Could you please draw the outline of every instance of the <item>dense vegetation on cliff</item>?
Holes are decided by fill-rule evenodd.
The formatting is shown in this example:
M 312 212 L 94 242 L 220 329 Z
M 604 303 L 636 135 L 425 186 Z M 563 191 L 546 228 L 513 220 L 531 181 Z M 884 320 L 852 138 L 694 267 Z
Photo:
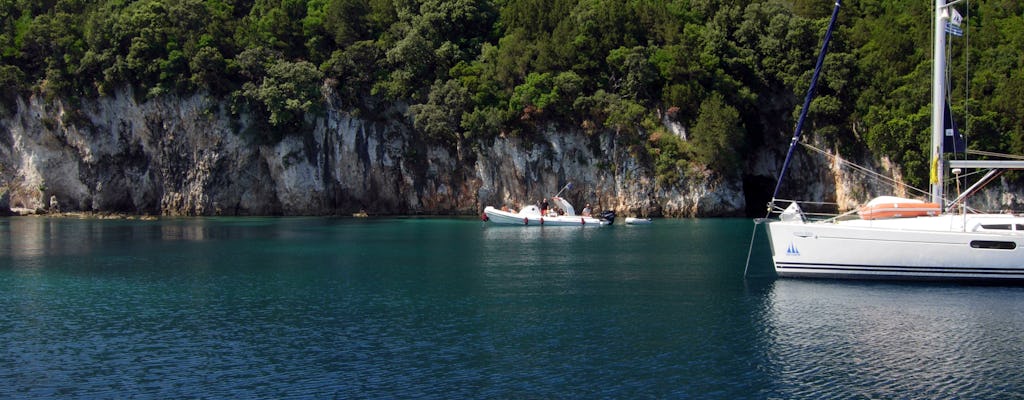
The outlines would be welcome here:
M 307 116 L 322 111 L 324 90 L 329 88 L 345 109 L 372 119 L 390 104 L 408 104 L 414 128 L 429 139 L 461 146 L 502 134 L 528 135 L 548 126 L 614 130 L 637 151 L 649 154 L 661 180 L 677 180 L 693 161 L 728 174 L 742 170 L 743 150 L 757 145 L 767 134 L 788 134 L 809 77 L 833 2 L 816 0 L 84 0 L 7 0 L 0 2 L 0 93 L 7 113 L 16 97 L 32 92 L 71 100 L 109 95 L 115 88 L 130 84 L 141 98 L 201 92 L 229 98 L 232 112 L 249 112 L 262 117 L 258 131 L 271 136 L 300 131 Z M 931 2 L 926 0 L 847 0 L 813 108 L 810 133 L 847 152 L 868 148 L 905 166 L 911 184 L 922 184 L 927 177 L 926 146 L 929 95 Z M 972 140 L 971 147 L 1022 154 L 1024 146 L 1024 6 L 1014 0 L 973 1 L 959 7 L 969 26 L 967 37 L 952 39 L 953 104 Z M 664 120 L 686 127 L 686 140 L 665 130 Z

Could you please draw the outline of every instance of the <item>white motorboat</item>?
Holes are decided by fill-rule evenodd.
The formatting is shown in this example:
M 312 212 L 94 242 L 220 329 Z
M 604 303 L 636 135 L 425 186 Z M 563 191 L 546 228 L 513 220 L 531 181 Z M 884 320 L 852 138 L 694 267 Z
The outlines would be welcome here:
M 598 217 L 577 215 L 572 205 L 562 197 L 555 196 L 551 199 L 555 208 L 547 209 L 547 213 L 542 214 L 542 210 L 537 205 L 528 205 L 517 211 L 500 209 L 489 206 L 485 208 L 483 219 L 497 224 L 535 226 L 592 226 L 611 225 L 616 215 L 613 211 L 605 211 Z M 561 209 L 561 213 L 555 212 L 556 208 Z
M 932 185 L 928 202 L 886 197 L 860 208 L 861 216 L 810 221 L 797 203 L 793 202 L 780 213 L 778 220 L 766 220 L 775 271 L 781 277 L 819 277 L 950 280 L 1024 280 L 1024 216 L 969 213 L 964 199 L 1006 169 L 1024 169 L 1023 161 L 948 161 L 955 174 L 961 169 L 990 169 L 988 175 L 957 198 L 948 202 L 943 196 L 944 169 L 947 163 L 943 158 L 944 137 L 959 134 L 944 124 L 946 101 L 945 76 L 945 26 L 953 9 L 942 0 L 936 0 L 935 17 L 932 110 Z M 799 140 L 801 117 L 779 179 L 780 185 L 793 150 Z M 805 111 L 814 86 L 813 80 L 804 107 Z M 832 28 L 831 24 L 822 51 L 823 56 Z M 778 185 L 772 198 L 773 210 L 779 190 Z M 839 7 L 837 0 L 833 16 L 833 24 Z

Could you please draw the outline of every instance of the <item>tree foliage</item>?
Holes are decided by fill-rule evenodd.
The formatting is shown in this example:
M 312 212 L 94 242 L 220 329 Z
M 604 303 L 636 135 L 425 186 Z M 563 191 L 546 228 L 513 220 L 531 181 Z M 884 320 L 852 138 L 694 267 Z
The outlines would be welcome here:
M 259 85 L 249 82 L 244 85 L 242 93 L 244 97 L 264 108 L 269 114 L 269 122 L 273 127 L 301 126 L 303 116 L 308 112 L 317 111 L 322 101 L 319 88 L 323 75 L 311 63 L 303 61 L 293 62 L 282 60 L 277 60 L 268 66 L 266 73 Z
M 662 171 L 678 170 L 680 160 L 731 170 L 743 161 L 707 156 L 716 152 L 742 151 L 770 136 L 790 133 L 830 14 L 830 2 L 804 0 L 108 0 L 0 1 L 0 83 L 6 108 L 28 91 L 73 99 L 109 95 L 119 88 L 132 87 L 139 98 L 199 92 L 236 99 L 237 110 L 254 113 L 269 129 L 294 130 L 324 103 L 323 87 L 330 87 L 334 102 L 350 111 L 377 114 L 383 104 L 409 104 L 413 126 L 425 135 L 446 143 L 526 132 L 550 125 L 613 130 L 635 144 L 646 138 L 666 116 L 687 128 L 689 139 L 646 140 L 654 158 L 675 157 Z M 927 180 L 924 144 L 929 100 L 931 4 L 920 0 L 861 0 L 845 3 L 813 104 L 808 133 L 845 150 L 868 149 L 902 163 L 912 184 Z M 951 99 L 974 148 L 1019 153 L 1024 150 L 1024 6 L 1011 0 L 959 3 L 971 41 L 950 37 Z
M 701 104 L 697 121 L 694 127 L 695 135 L 693 142 L 695 156 L 699 162 L 715 170 L 730 173 L 737 173 L 740 165 L 740 151 L 744 143 L 744 129 L 737 110 L 725 103 L 723 96 L 714 94 Z

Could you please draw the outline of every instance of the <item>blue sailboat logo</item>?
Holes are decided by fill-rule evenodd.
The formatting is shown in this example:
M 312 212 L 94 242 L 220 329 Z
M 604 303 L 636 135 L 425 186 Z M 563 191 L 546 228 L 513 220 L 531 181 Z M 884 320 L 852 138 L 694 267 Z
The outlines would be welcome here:
M 787 255 L 794 256 L 799 256 L 800 254 L 795 244 L 796 243 L 791 242 L 788 247 L 786 253 Z

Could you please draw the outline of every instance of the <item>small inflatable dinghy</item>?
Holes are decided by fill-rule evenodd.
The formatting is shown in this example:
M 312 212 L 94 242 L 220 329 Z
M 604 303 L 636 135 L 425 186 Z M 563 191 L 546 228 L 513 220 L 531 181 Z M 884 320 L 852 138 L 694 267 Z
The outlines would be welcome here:
M 648 218 L 647 218 L 625 217 L 625 224 L 630 225 L 635 225 L 652 224 L 652 219 Z

